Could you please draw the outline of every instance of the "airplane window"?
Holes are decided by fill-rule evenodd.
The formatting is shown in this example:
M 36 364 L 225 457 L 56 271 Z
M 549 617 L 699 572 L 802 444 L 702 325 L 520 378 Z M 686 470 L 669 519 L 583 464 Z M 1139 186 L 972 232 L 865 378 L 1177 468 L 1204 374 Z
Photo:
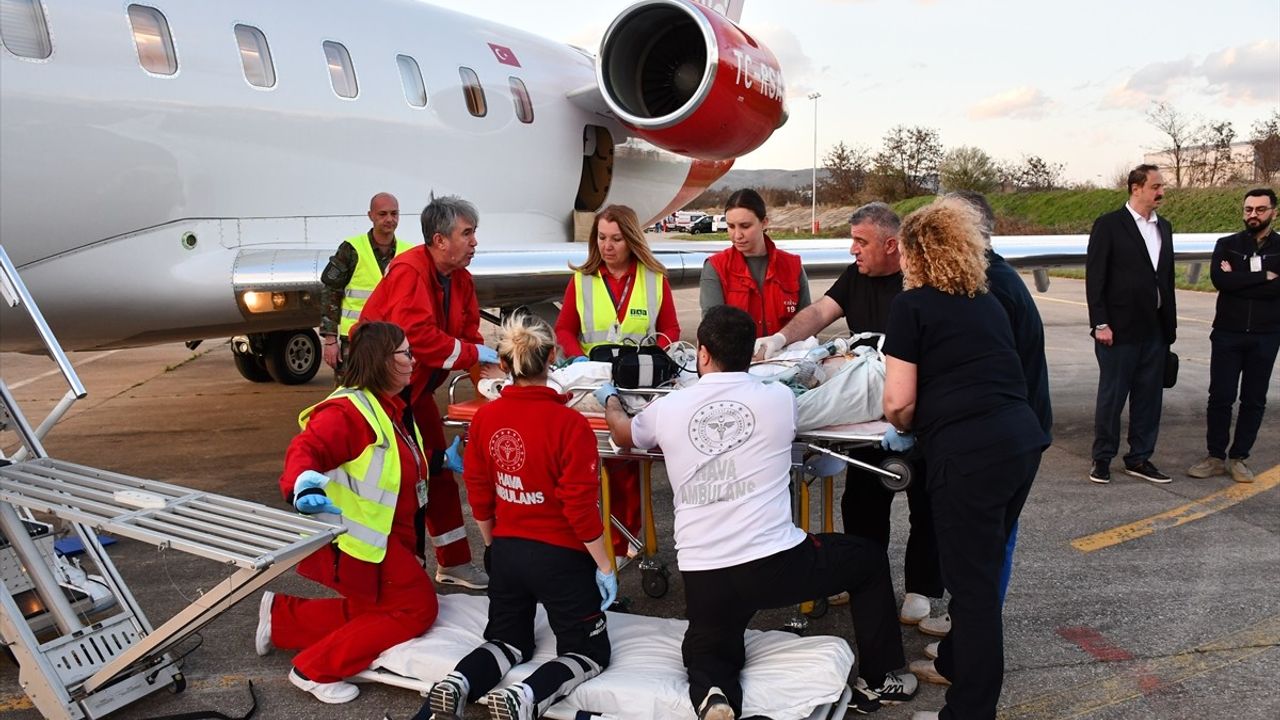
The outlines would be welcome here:
M 358 92 L 357 80 L 351 58 L 348 51 L 342 44 L 331 41 L 325 41 L 323 45 L 333 89 L 338 96 L 345 98 L 355 98 Z
M 517 118 L 523 123 L 532 123 L 534 118 L 532 102 L 530 96 L 524 83 L 518 77 L 510 76 L 509 81 Z
M 415 59 L 406 55 L 397 55 L 397 62 L 401 76 L 404 93 L 407 101 L 412 107 L 419 108 L 425 107 L 427 103 L 427 95 L 420 69 Z
M 482 117 L 487 114 L 487 106 L 484 91 L 477 74 L 470 68 L 464 66 L 459 68 L 459 72 L 463 85 L 464 95 L 468 109 L 473 116 Z
M 0 0 L 0 41 L 13 54 L 22 57 L 38 59 L 48 58 L 51 54 L 51 42 L 43 9 L 39 0 Z
M 140 62 L 143 68 L 152 73 L 163 75 L 172 75 L 177 72 L 178 63 L 174 46 L 167 21 L 161 12 L 155 8 L 143 5 L 131 4 L 127 9 Z
M 257 28 L 237 23 L 234 28 L 246 81 L 257 87 L 270 88 L 275 86 L 276 78 L 270 50 L 265 35 Z

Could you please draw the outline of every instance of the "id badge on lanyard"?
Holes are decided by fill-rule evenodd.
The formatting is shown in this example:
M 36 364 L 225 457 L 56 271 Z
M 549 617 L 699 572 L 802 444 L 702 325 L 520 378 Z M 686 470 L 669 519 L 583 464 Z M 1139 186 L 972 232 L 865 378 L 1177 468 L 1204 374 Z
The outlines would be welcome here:
M 1253 255 L 1249 258 L 1250 272 L 1262 272 L 1262 259 L 1261 255 Z
M 409 446 L 415 462 L 417 481 L 415 485 L 416 500 L 419 508 L 425 507 L 427 503 L 427 482 L 423 467 L 423 463 L 420 449 L 415 441 L 411 438 L 397 425 L 393 422 L 393 426 L 397 435 Z

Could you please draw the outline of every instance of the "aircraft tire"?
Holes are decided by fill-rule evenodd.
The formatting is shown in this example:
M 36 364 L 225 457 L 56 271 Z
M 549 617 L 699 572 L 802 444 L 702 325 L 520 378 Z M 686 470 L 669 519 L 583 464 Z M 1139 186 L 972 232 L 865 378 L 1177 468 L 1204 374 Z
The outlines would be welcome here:
M 250 354 L 243 354 L 232 349 L 234 365 L 243 378 L 251 382 L 260 383 L 269 382 L 273 380 L 272 376 L 267 370 L 262 359 L 258 356 Z
M 322 362 L 322 350 L 319 337 L 314 330 L 309 329 L 269 332 L 263 357 L 265 367 L 271 378 L 280 384 L 289 385 L 303 384 L 311 380 L 317 373 Z

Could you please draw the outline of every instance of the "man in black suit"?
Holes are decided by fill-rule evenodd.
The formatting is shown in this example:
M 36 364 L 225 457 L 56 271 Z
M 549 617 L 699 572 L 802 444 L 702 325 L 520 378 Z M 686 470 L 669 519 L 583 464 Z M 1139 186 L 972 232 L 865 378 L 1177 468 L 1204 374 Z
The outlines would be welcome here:
M 1169 349 L 1176 336 L 1172 235 L 1171 223 L 1155 214 L 1164 196 L 1164 181 L 1156 165 L 1142 164 L 1133 169 L 1128 176 L 1129 201 L 1120 209 L 1098 217 L 1089 236 L 1086 266 L 1086 288 L 1090 322 L 1100 371 L 1095 414 L 1095 435 L 1089 479 L 1097 484 L 1110 482 L 1110 462 L 1119 449 L 1120 415 L 1125 403 L 1129 402 L 1129 452 L 1124 456 L 1125 473 L 1157 483 L 1170 483 L 1170 477 L 1160 472 L 1151 461 L 1158 434 L 1161 413 L 1164 368 Z

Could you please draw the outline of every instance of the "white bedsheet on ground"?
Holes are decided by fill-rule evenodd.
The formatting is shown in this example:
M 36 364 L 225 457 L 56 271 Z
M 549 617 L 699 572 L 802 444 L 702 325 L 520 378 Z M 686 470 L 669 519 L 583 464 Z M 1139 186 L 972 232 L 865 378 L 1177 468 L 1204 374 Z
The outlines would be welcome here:
M 610 612 L 608 629 L 612 645 L 612 663 L 605 673 L 577 688 L 568 698 L 554 706 L 547 717 L 571 719 L 578 710 L 594 711 L 624 720 L 687 719 L 696 718 L 688 697 L 688 688 L 680 650 L 686 621 Z M 774 720 L 800 720 L 842 700 L 855 657 L 846 640 L 830 636 L 798 637 L 785 631 L 750 631 L 746 635 L 747 664 L 742 676 L 744 691 L 744 716 L 763 715 Z M 440 596 L 440 614 L 435 626 L 423 636 L 386 650 L 359 679 L 386 683 L 425 691 L 433 681 L 446 675 L 463 656 L 480 644 L 487 617 L 487 598 L 456 594 Z M 513 668 L 505 683 L 518 682 L 536 666 L 555 656 L 555 641 L 540 606 L 536 621 L 536 652 L 533 661 Z

